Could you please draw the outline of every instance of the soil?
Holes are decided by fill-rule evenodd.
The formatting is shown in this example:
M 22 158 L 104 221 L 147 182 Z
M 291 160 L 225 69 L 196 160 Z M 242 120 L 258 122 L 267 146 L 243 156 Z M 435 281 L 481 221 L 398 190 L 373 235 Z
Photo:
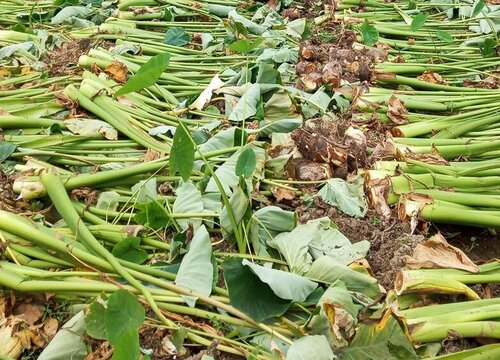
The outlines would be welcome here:
M 88 52 L 94 45 L 91 39 L 87 38 L 88 39 L 83 39 L 69 42 L 62 44 L 62 46 L 46 54 L 44 61 L 47 65 L 51 76 L 60 76 L 81 74 L 82 69 L 77 67 L 79 57 L 88 53 Z

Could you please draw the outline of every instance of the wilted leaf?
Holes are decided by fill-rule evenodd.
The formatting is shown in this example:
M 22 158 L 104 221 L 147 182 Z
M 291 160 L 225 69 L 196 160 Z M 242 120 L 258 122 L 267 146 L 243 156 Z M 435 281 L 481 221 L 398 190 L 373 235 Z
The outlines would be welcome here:
M 245 259 L 243 259 L 242 264 L 249 267 L 258 277 L 261 281 L 269 285 L 273 292 L 282 299 L 296 301 L 296 302 L 305 301 L 310 294 L 317 288 L 317 284 L 299 275 L 284 271 L 265 267 L 252 263 Z
M 290 347 L 287 353 L 286 360 L 333 360 L 335 357 L 333 352 L 327 340 L 324 336 L 320 335 L 308 335 L 310 336 L 305 336 L 295 341 Z
M 0 141 L 0 163 L 7 159 L 15 150 L 17 147 L 17 146 L 9 142 L 4 141 Z
M 127 79 L 128 71 L 127 67 L 122 62 L 118 61 L 115 60 L 104 69 L 105 73 L 112 77 L 115 80 L 120 83 L 125 83 Z
M 229 121 L 241 122 L 255 115 L 257 111 L 257 104 L 261 98 L 260 89 L 260 84 L 251 84 L 244 93 L 233 108 L 229 116 Z
M 208 104 L 212 96 L 213 91 L 218 89 L 224 85 L 224 81 L 220 80 L 218 73 L 212 79 L 210 83 L 207 87 L 189 107 L 191 108 L 189 109 L 201 110 Z
M 199 214 L 204 212 L 204 207 L 201 193 L 197 187 L 190 181 L 185 182 L 181 181 L 176 191 L 176 198 L 173 205 L 173 214 L 193 213 L 197 213 Z M 201 225 L 202 221 L 201 219 L 179 219 L 175 219 L 184 231 L 192 224 L 195 231 Z
M 213 275 L 213 266 L 211 261 L 212 253 L 212 248 L 209 236 L 205 226 L 201 226 L 195 233 L 190 245 L 188 253 L 183 258 L 175 280 L 176 284 L 186 289 L 188 289 L 205 296 L 210 296 L 212 289 Z M 197 298 L 186 296 L 182 297 L 190 307 L 194 307 Z
M 146 203 L 152 200 L 156 200 L 158 198 L 157 189 L 157 181 L 154 177 L 147 180 L 143 180 L 132 186 L 131 190 L 136 198 L 138 203 Z
M 74 18 L 78 18 L 83 19 L 92 14 L 92 9 L 88 7 L 84 6 L 66 6 L 54 16 L 51 19 L 51 25 L 58 25 L 64 23 L 72 24 Z
M 236 257 L 225 261 L 222 265 L 224 272 L 224 277 L 228 290 L 231 305 L 245 313 L 257 322 L 260 322 L 266 319 L 283 314 L 288 309 L 291 304 L 291 300 L 285 300 L 277 296 L 270 287 L 269 285 L 261 281 L 249 267 L 242 264 L 242 260 Z
M 116 97 L 121 96 L 126 94 L 132 92 L 154 85 L 158 79 L 167 67 L 169 63 L 170 57 L 170 53 L 160 53 L 160 54 L 153 56 L 148 62 L 141 66 L 135 75 L 129 78 L 125 85 L 118 90 L 115 94 Z
M 363 191 L 362 184 L 352 184 L 340 179 L 335 178 L 328 181 L 318 193 L 317 196 L 321 197 L 323 201 L 338 208 L 347 215 L 362 218 L 366 214 L 368 207 Z
M 100 209 L 108 211 L 116 211 L 118 207 L 119 203 L 118 200 L 120 196 L 117 192 L 113 191 L 106 191 L 101 193 L 100 192 L 96 206 L 99 210 Z
M 88 136 L 103 135 L 106 139 L 111 140 L 115 140 L 118 138 L 118 134 L 117 130 L 107 123 L 101 120 L 91 119 L 74 118 L 63 121 L 67 127 L 73 134 Z
M 389 100 L 388 107 L 387 116 L 396 124 L 400 125 L 408 123 L 408 111 L 405 106 L 403 101 L 396 97 L 397 96 L 392 95 Z
M 412 269 L 417 269 L 426 268 L 430 269 L 437 268 L 445 268 L 460 269 L 474 273 L 479 273 L 479 268 L 467 256 L 463 251 L 449 244 L 443 236 L 438 233 L 422 243 L 423 244 L 417 244 L 411 257 L 406 256 L 406 266 Z
M 408 360 L 416 360 L 418 358 L 411 344 L 398 323 L 392 316 L 383 326 L 370 324 L 371 325 L 361 325 L 358 330 L 353 340 L 347 348 L 339 349 L 337 354 L 340 360 L 372 360 L 376 359 L 393 360 L 407 359 Z
M 85 329 L 85 323 L 83 311 L 80 311 L 63 325 L 61 329 L 57 332 L 55 336 L 38 357 L 38 360 L 68 360 L 66 359 L 82 360 L 86 357 L 87 353 L 86 345 L 84 341 L 83 333 Z

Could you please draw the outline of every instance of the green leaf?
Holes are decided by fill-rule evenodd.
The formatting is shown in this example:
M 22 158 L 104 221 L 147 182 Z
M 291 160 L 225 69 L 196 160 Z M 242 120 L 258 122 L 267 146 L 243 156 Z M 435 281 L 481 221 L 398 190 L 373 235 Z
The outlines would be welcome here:
M 374 45 L 378 40 L 379 39 L 379 35 L 378 31 L 374 26 L 369 24 L 368 19 L 366 19 L 361 27 L 361 34 L 363 38 L 363 41 L 365 45 L 370 46 Z
M 497 45 L 495 40 L 491 38 L 486 38 L 488 39 L 485 39 L 483 44 L 479 46 L 481 54 L 485 57 L 493 57 L 497 55 L 496 49 L 496 45 Z
M 141 264 L 148 259 L 148 253 L 144 250 L 140 248 L 140 244 L 141 240 L 139 237 L 127 237 L 122 240 L 115 245 L 112 250 L 112 254 L 116 257 L 123 260 L 138 264 Z
M 137 329 L 130 328 L 122 334 L 118 340 L 113 344 L 113 353 L 112 360 L 126 360 L 139 359 L 140 353 L 139 339 L 139 335 Z
M 338 178 L 330 179 L 317 194 L 322 200 L 329 204 L 338 208 L 347 215 L 359 218 L 363 218 L 368 210 L 368 206 L 365 197 L 362 184 L 350 183 Z
M 0 163 L 1 163 L 5 160 L 14 152 L 17 147 L 17 146 L 9 142 L 4 141 L 0 141 Z
M 297 302 L 305 301 L 310 294 L 317 288 L 317 284 L 301 276 L 288 272 L 265 267 L 253 263 L 243 258 L 242 264 L 249 267 L 259 278 L 263 282 L 269 285 L 275 294 L 281 298 L 287 300 L 291 300 Z
M 242 176 L 246 178 L 252 176 L 256 166 L 256 157 L 255 152 L 252 147 L 248 147 L 241 153 L 236 164 L 235 171 L 236 176 Z
M 109 297 L 107 303 L 107 307 L 104 318 L 105 327 L 108 341 L 114 346 L 118 343 L 123 336 L 129 336 L 126 334 L 133 330 L 137 333 L 137 329 L 143 324 L 145 317 L 145 310 L 136 297 L 125 290 L 118 290 Z
M 222 265 L 224 272 L 224 277 L 228 290 L 231 305 L 247 314 L 255 321 L 260 322 L 266 319 L 280 315 L 287 311 L 291 304 L 291 300 L 286 300 L 279 297 L 275 294 L 269 285 L 261 281 L 249 267 L 242 264 L 242 259 L 237 258 L 233 258 L 225 261 Z
M 346 360 L 371 360 L 375 359 L 394 360 L 404 359 L 411 360 L 418 359 L 411 344 L 396 320 L 391 317 L 380 329 L 380 324 L 361 325 L 356 334 L 349 347 L 338 350 L 339 359 Z
M 170 224 L 170 219 L 166 211 L 160 204 L 158 201 L 151 201 L 146 204 L 136 204 L 136 207 L 141 210 L 134 216 L 134 219 L 137 224 L 149 226 L 150 228 L 155 229 L 165 228 Z
M 92 9 L 88 7 L 84 6 L 67 6 L 57 13 L 55 16 L 51 18 L 51 25 L 58 25 L 64 23 L 72 24 L 74 18 L 78 18 L 82 19 L 87 17 L 92 14 Z
M 107 123 L 101 120 L 89 119 L 74 118 L 63 121 L 68 130 L 75 134 L 79 135 L 90 136 L 103 135 L 106 139 L 113 140 L 118 139 L 118 134 L 117 130 Z
M 173 27 L 168 30 L 165 35 L 163 42 L 166 44 L 176 46 L 183 46 L 189 43 L 190 39 L 190 35 L 188 34 L 184 28 L 178 27 Z
M 115 96 L 121 96 L 131 92 L 134 92 L 150 86 L 154 85 L 158 79 L 166 69 L 169 63 L 170 57 L 170 53 L 161 53 L 151 58 L 148 62 L 141 66 L 134 76 L 130 77 L 126 83 L 115 94 Z
M 471 17 L 474 17 L 478 15 L 483 9 L 485 5 L 485 4 L 484 0 L 479 0 L 474 7 L 472 13 Z
M 181 181 L 178 188 L 176 190 L 176 198 L 173 205 L 173 214 L 196 213 L 204 213 L 204 207 L 201 193 L 195 185 L 190 181 L 185 182 Z M 180 219 L 175 219 L 184 231 L 192 224 L 195 230 L 198 229 L 202 222 L 201 219 Z
M 236 122 L 241 122 L 255 115 L 257 111 L 257 105 L 260 99 L 261 99 L 260 86 L 259 84 L 251 84 L 244 93 L 241 97 L 238 102 L 233 108 L 229 116 L 229 120 Z
M 176 284 L 184 288 L 205 296 L 209 296 L 212 290 L 213 272 L 213 266 L 211 262 L 212 251 L 212 247 L 208 233 L 205 226 L 201 226 L 195 233 L 190 245 L 188 253 L 183 258 L 175 280 Z M 183 298 L 190 307 L 194 307 L 197 298 L 188 296 L 183 296 Z
M 245 54 L 249 53 L 255 49 L 263 42 L 264 38 L 258 38 L 253 41 L 254 42 L 249 42 L 248 40 L 244 39 L 239 40 L 229 45 L 228 47 L 231 51 Z
M 250 204 L 250 200 L 249 198 L 242 189 L 241 186 L 237 186 L 232 195 L 229 199 L 229 207 L 232 211 L 237 225 L 239 225 L 243 219 L 245 215 Z M 225 205 L 221 210 L 220 217 L 220 224 L 224 238 L 234 233 L 234 229 L 231 225 L 231 221 L 229 217 L 228 209 Z
M 447 32 L 445 31 L 437 30 L 436 33 L 437 38 L 443 41 L 448 43 L 453 41 L 453 39 L 451 35 Z
M 422 12 L 421 12 L 414 17 L 410 27 L 411 27 L 411 30 L 415 32 L 421 29 L 424 25 L 426 21 L 428 16 L 426 13 Z
M 87 314 L 85 316 L 85 327 L 86 333 L 95 339 L 107 340 L 105 325 L 103 320 L 105 316 L 106 308 L 99 302 L 95 300 L 90 304 Z
M 333 352 L 327 340 L 324 336 L 320 335 L 312 335 L 308 336 L 305 336 L 295 341 L 290 347 L 287 353 L 286 360 L 308 360 L 312 359 L 319 360 L 333 360 L 335 357 Z
M 178 172 L 184 181 L 188 181 L 191 175 L 194 165 L 195 149 L 191 141 L 190 135 L 188 134 L 183 126 L 178 126 L 175 132 L 172 145 L 169 162 L 171 175 L 176 175 Z
M 346 287 L 351 291 L 359 292 L 371 298 L 377 297 L 380 293 L 377 280 L 369 275 L 356 271 L 347 266 L 340 263 L 330 256 L 325 255 L 315 260 L 306 276 L 311 280 L 321 282 L 328 284 L 332 284 L 339 280 L 345 283 Z

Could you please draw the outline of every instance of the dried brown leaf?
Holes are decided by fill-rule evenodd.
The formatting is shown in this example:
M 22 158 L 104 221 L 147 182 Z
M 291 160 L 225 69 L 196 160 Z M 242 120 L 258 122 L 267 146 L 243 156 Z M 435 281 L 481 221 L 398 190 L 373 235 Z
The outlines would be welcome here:
M 443 236 L 438 233 L 422 243 L 417 245 L 414 250 L 412 257 L 406 256 L 406 266 L 411 269 L 418 269 L 425 268 L 429 269 L 442 268 L 448 268 L 459 269 L 475 273 L 479 272 L 479 268 L 475 265 L 473 261 L 469 259 L 465 253 L 459 249 L 449 244 Z
M 121 62 L 115 60 L 104 69 L 105 73 L 115 80 L 120 83 L 125 83 L 127 80 L 128 70 L 126 66 Z
M 393 94 L 389 100 L 387 115 L 394 123 L 400 125 L 408 123 L 408 111 L 404 105 L 404 102 L 398 98 Z

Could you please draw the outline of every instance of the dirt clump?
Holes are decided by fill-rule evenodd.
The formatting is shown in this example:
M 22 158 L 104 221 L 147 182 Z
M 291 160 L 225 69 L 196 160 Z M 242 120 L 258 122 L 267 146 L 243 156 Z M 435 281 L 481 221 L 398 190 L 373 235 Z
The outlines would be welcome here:
M 87 53 L 92 47 L 92 40 L 88 38 L 86 39 L 77 40 L 64 43 L 60 47 L 48 52 L 45 56 L 44 61 L 47 65 L 49 72 L 51 76 L 60 76 L 81 74 L 82 70 L 77 67 L 79 57 Z

